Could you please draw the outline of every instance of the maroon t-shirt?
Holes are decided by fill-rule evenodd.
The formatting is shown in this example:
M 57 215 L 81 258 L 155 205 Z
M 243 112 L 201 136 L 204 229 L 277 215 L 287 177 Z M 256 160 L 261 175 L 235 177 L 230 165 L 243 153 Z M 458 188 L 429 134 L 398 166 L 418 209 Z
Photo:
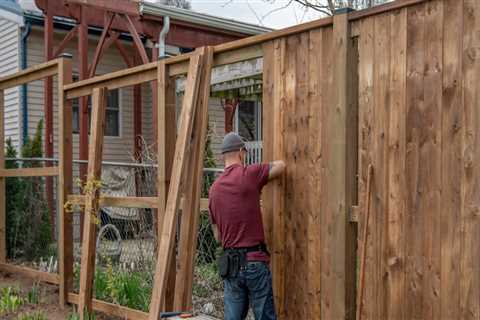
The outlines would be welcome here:
M 248 247 L 255 246 L 265 241 L 260 204 L 260 196 L 262 188 L 268 181 L 269 171 L 270 167 L 269 164 L 256 164 L 245 167 L 239 164 L 235 164 L 225 168 L 224 172 L 214 183 L 211 187 L 209 193 L 209 207 L 211 222 L 217 226 L 223 248 Z M 252 252 L 247 255 L 247 261 L 269 261 L 268 254 L 261 252 Z

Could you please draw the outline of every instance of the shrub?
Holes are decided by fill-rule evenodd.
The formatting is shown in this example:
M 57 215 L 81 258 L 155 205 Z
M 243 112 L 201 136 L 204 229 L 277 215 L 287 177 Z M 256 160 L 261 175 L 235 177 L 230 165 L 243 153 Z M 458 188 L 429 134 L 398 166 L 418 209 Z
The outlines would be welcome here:
M 51 250 L 50 245 L 52 241 L 50 215 L 45 197 L 44 182 L 44 178 L 40 177 L 18 178 L 7 178 L 6 187 L 8 191 L 6 203 L 7 215 L 7 228 L 8 258 L 22 258 L 29 261 L 43 257 L 47 257 Z M 43 122 L 40 120 L 34 137 L 27 139 L 22 149 L 21 156 L 25 158 L 42 157 L 42 134 Z M 17 153 L 10 139 L 6 143 L 6 153 L 7 157 L 15 158 Z M 37 167 L 41 163 L 33 161 L 25 161 L 22 167 Z M 17 168 L 19 164 L 15 161 L 7 161 L 6 168 Z

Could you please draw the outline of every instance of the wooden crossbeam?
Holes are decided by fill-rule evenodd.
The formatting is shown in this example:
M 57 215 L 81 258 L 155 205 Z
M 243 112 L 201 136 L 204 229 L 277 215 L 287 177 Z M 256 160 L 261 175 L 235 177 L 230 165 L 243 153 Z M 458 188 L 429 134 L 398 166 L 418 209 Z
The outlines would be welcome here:
M 59 275 L 54 273 L 45 272 L 26 267 L 18 266 L 5 263 L 0 263 L 0 271 L 10 273 L 31 279 L 52 284 L 59 284 Z
M 80 318 L 84 320 L 86 312 L 91 313 L 92 307 L 92 294 L 93 278 L 95 270 L 95 249 L 96 227 L 95 221 L 99 211 L 98 201 L 99 199 L 99 190 L 87 191 L 85 198 L 85 211 L 81 263 L 80 280 L 79 303 L 79 310 Z M 92 101 L 92 108 L 91 131 L 89 147 L 89 159 L 87 173 L 87 185 L 101 178 L 101 168 L 105 122 L 105 117 L 107 101 L 107 90 L 104 88 L 95 88 L 93 92 Z
M 46 77 L 55 75 L 57 74 L 58 58 L 41 64 L 36 65 L 19 72 L 6 76 L 0 78 L 0 89 L 4 89 L 20 85 L 26 83 L 42 79 Z
M 99 207 L 112 207 L 135 208 L 158 208 L 158 197 L 131 197 L 127 196 L 123 197 L 113 196 L 99 196 Z M 68 195 L 68 201 L 75 205 L 80 205 L 85 204 L 85 195 Z
M 132 309 L 116 304 L 106 302 L 94 299 L 92 301 L 92 308 L 93 310 L 102 312 L 108 315 L 119 317 L 126 320 L 144 320 L 148 319 L 148 313 Z M 78 305 L 79 303 L 79 294 L 69 293 L 68 296 L 68 302 Z
M 177 137 L 174 160 L 169 190 L 163 222 L 162 231 L 159 241 L 153 291 L 149 315 L 149 320 L 158 320 L 160 313 L 163 300 L 164 301 L 167 284 L 168 273 L 174 242 L 175 224 L 180 202 L 180 186 L 183 173 L 185 169 L 188 155 L 188 144 L 191 136 L 193 124 L 193 120 L 197 104 L 199 83 L 202 66 L 203 49 L 197 49 L 195 54 L 190 58 L 190 63 L 180 120 L 179 130 Z
M 59 172 L 59 167 L 36 167 L 34 168 L 29 168 L 7 169 L 0 169 L 0 177 L 32 177 L 53 176 L 57 176 Z
M 210 88 L 211 74 L 213 62 L 213 47 L 206 47 L 205 51 L 202 75 L 200 80 L 199 97 L 194 121 L 193 134 L 193 139 L 191 139 L 191 152 L 187 169 L 189 172 L 188 176 L 190 182 L 186 189 L 182 213 L 182 217 L 178 251 L 179 255 L 178 263 L 174 305 L 174 310 L 190 310 L 192 307 L 192 290 L 194 261 L 197 242 L 197 236 L 199 217 L 199 205 L 201 193 L 203 177 L 203 162 L 206 139 L 208 118 L 208 107 L 210 92 Z

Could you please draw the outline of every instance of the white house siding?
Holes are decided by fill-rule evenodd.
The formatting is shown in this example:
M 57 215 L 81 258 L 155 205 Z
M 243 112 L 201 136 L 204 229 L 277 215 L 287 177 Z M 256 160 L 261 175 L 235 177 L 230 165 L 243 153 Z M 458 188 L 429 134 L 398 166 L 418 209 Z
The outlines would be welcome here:
M 221 103 L 221 99 L 217 98 L 210 98 L 209 107 L 209 122 L 211 147 L 216 159 L 216 166 L 223 166 L 223 162 L 221 154 L 221 146 L 225 130 L 225 113 L 223 107 Z
M 120 89 L 120 137 L 112 137 L 106 136 L 104 146 L 104 161 L 112 161 L 131 162 L 134 145 L 133 140 L 133 88 L 129 87 Z M 29 135 L 34 133 L 38 123 L 44 116 L 43 85 L 43 81 L 37 81 L 28 86 L 29 110 Z M 41 28 L 34 28 L 28 39 L 28 66 L 32 66 L 44 62 L 43 45 L 43 33 Z M 122 58 L 116 50 L 115 46 L 111 46 L 108 50 L 105 51 L 97 67 L 97 75 L 111 72 L 126 68 Z M 142 126 L 148 141 L 151 141 L 152 126 L 151 107 L 151 98 L 149 85 L 145 84 L 142 88 L 143 105 Z M 55 155 L 57 155 L 58 137 L 57 88 L 56 79 L 54 79 L 54 137 Z M 78 74 L 77 69 L 78 63 L 77 42 L 73 39 L 64 51 L 73 55 L 73 73 Z M 89 62 L 92 61 L 98 37 L 90 36 L 89 45 Z M 79 138 L 78 134 L 74 134 L 74 159 L 78 159 L 79 155 Z M 56 45 L 63 39 L 65 32 L 58 31 L 55 35 L 54 41 Z M 124 43 L 127 48 L 133 53 L 131 46 L 127 43 Z
M 19 25 L 3 18 L 0 18 L 0 76 L 4 76 L 13 73 L 18 72 L 20 67 L 20 30 Z M 5 90 L 4 94 L 5 116 L 5 134 L 6 138 L 11 138 L 14 145 L 19 145 L 21 134 L 21 126 L 19 113 L 20 97 L 20 87 L 14 87 Z

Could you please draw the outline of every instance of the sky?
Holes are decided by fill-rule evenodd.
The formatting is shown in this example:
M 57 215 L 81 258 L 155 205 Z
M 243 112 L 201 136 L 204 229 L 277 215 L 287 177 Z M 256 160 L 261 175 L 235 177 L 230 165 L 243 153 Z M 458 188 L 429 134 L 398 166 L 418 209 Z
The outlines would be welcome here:
M 301 23 L 317 19 L 322 17 L 320 13 L 313 10 L 307 10 L 302 6 L 293 2 L 287 6 L 290 0 L 191 0 L 192 8 L 195 11 L 242 21 L 276 29 L 280 29 Z

